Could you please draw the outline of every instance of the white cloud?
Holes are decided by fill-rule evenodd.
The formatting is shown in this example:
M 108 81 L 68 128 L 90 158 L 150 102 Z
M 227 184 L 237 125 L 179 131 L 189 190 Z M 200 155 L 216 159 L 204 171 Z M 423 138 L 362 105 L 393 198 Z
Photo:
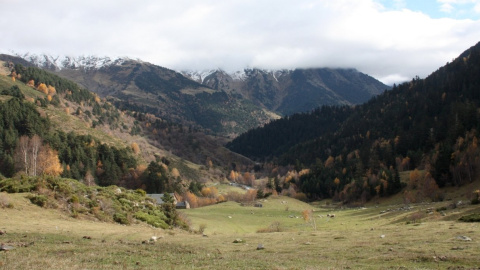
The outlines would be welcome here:
M 206 69 L 219 67 L 229 70 L 240 69 L 244 67 L 279 68 L 312 67 L 352 67 L 388 82 L 393 82 L 418 75 L 424 77 L 478 41 L 480 36 L 480 21 L 445 19 L 433 19 L 424 14 L 404 9 L 389 11 L 375 0 L 299 0 L 295 1 L 281 0 L 274 1 L 238 0 L 221 1 L 211 0 L 192 1 L 182 0 L 171 1 L 161 0 L 131 1 L 127 0 L 81 1 L 66 1 L 0 0 L 1 9 L 0 24 L 11 26 L 0 28 L 3 49 L 24 52 L 79 55 L 90 54 L 137 58 L 163 66 L 176 69 Z M 438 0 L 442 4 L 454 5 L 472 1 Z M 404 5 L 404 0 L 397 0 L 397 5 Z
M 437 1 L 440 5 L 440 9 L 442 12 L 451 13 L 454 11 L 465 12 L 470 12 L 473 7 L 473 12 L 480 13 L 480 0 L 437 0 Z

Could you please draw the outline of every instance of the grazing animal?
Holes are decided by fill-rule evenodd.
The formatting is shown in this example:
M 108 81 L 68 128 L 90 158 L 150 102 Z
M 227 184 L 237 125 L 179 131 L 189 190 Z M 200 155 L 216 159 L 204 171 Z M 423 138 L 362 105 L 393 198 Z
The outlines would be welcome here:
M 335 214 L 327 214 L 327 217 L 334 218 L 335 216 Z

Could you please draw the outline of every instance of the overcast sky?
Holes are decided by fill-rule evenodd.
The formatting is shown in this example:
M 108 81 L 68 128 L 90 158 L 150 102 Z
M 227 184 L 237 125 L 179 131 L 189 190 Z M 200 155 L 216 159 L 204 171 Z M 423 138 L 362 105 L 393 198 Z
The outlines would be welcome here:
M 30 53 L 73 56 L 88 55 L 136 58 L 176 70 L 199 70 L 221 68 L 230 71 L 251 67 L 271 69 L 322 67 L 340 67 L 355 68 L 388 84 L 408 80 L 417 75 L 423 78 L 457 56 L 466 49 L 480 41 L 480 0 L 274 0 L 144 0 L 140 1 L 118 0 L 41 0 L 0 0 L 0 52 Z

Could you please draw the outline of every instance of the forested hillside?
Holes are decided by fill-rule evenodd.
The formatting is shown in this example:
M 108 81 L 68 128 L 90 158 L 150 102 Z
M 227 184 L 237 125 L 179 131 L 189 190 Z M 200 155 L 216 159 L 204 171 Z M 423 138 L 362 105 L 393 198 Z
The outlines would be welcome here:
M 308 168 L 310 172 L 302 176 L 298 184 L 301 190 L 312 198 L 333 197 L 348 201 L 361 199 L 366 200 L 377 195 L 382 196 L 398 192 L 401 187 L 397 172 L 417 168 L 427 173 L 416 181 L 411 177 L 410 189 L 416 194 L 421 193 L 434 199 L 442 199 L 437 187 L 452 185 L 461 185 L 478 179 L 479 154 L 478 144 L 480 92 L 480 43 L 465 52 L 452 62 L 441 68 L 425 79 L 416 78 L 407 83 L 403 83 L 359 106 L 353 107 L 332 107 L 322 108 L 307 114 L 295 115 L 288 118 L 275 121 L 261 128 L 250 131 L 233 140 L 227 147 L 237 152 L 256 159 L 263 159 L 267 157 L 284 165 L 295 165 L 297 170 Z
M 115 110 L 109 110 L 104 113 L 95 95 L 71 82 L 36 68 L 26 68 L 17 64 L 12 75 L 13 80 L 17 79 L 36 91 L 37 98 L 25 97 L 17 84 L 7 88 L 4 83 L 1 92 L 3 102 L 0 103 L 0 128 L 1 138 L 0 169 L 3 176 L 11 177 L 16 171 L 23 171 L 28 175 L 51 174 L 80 180 L 86 178 L 96 179 L 100 185 L 119 184 L 119 179 L 128 174 L 128 168 L 136 168 L 137 160 L 132 154 L 132 150 L 127 148 L 121 149 L 104 144 L 88 135 L 79 135 L 72 132 L 67 133 L 53 127 L 49 117 L 40 114 L 39 108 L 50 106 L 60 106 L 63 99 L 76 103 L 84 103 L 93 106 L 92 115 L 103 114 L 95 121 L 94 125 L 104 122 L 113 122 L 120 115 L 110 115 Z M 101 106 L 109 106 L 105 104 Z
M 56 74 L 78 83 L 102 97 L 106 97 L 120 109 L 151 114 L 174 123 L 199 128 L 211 133 L 234 136 L 249 129 L 263 124 L 271 120 L 273 114 L 258 106 L 246 99 L 242 99 L 229 94 L 222 89 L 216 90 L 210 88 L 195 81 L 191 80 L 172 70 L 145 62 L 130 59 L 126 59 L 115 64 L 106 65 L 99 68 L 67 67 L 56 70 Z M 47 63 L 42 67 L 53 70 L 51 63 Z
M 103 186 L 118 185 L 130 188 L 143 188 L 151 192 L 159 192 L 180 190 L 179 184 L 181 180 L 173 167 L 161 166 L 154 162 L 147 164 L 146 155 L 141 155 L 138 143 L 119 143 L 111 137 L 100 136 L 98 128 L 119 134 L 139 134 L 142 130 L 142 122 L 130 120 L 110 103 L 103 101 L 96 95 L 72 82 L 40 69 L 10 63 L 7 67 L 10 72 L 9 76 L 0 77 L 0 176 L 11 177 L 20 174 L 28 176 L 51 175 L 76 179 L 88 185 L 97 184 Z M 164 155 L 163 160 L 168 161 Z M 161 177 L 156 176 L 157 172 Z

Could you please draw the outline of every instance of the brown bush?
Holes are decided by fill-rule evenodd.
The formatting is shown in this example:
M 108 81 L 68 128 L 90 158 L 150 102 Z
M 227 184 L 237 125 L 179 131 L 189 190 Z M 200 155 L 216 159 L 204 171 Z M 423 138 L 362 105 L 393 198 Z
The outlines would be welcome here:
M 284 231 L 283 227 L 281 226 L 280 222 L 276 221 L 266 228 L 262 228 L 257 230 L 257 233 L 267 233 L 276 232 L 280 232 Z

